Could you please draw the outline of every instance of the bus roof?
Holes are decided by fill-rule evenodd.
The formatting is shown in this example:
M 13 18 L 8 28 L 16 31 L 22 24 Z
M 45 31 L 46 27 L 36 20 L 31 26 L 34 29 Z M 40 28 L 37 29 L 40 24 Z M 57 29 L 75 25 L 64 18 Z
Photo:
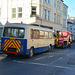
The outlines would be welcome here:
M 28 27 L 33 29 L 37 29 L 42 30 L 54 32 L 54 30 L 52 29 L 45 28 L 38 26 L 31 25 L 29 24 L 17 23 L 9 23 L 4 26 L 5 27 L 20 27 L 24 28 Z
M 6 23 L 4 27 L 23 27 L 23 29 L 26 25 L 27 24 L 17 23 L 8 23 L 7 25 Z

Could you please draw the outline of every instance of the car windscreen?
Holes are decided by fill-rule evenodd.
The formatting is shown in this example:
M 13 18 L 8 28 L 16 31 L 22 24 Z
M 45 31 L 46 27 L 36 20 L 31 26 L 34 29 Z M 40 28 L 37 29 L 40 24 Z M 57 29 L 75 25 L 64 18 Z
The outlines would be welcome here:
M 25 29 L 24 28 L 20 28 L 10 27 L 6 27 L 4 28 L 3 37 L 9 37 L 20 38 L 24 38 Z
M 62 32 L 58 34 L 61 36 L 65 36 L 63 37 L 67 36 L 67 33 L 64 32 L 63 34 Z

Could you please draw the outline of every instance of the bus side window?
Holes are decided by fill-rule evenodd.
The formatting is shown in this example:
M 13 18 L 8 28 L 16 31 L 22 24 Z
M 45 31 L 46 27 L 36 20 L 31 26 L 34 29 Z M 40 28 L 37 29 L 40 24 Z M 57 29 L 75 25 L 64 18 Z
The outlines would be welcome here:
M 24 29 L 19 29 L 19 36 L 20 38 L 24 38 L 24 31 L 25 33 Z
M 31 29 L 31 39 L 33 39 L 34 31 L 35 30 Z
M 45 32 L 45 38 L 48 39 L 48 32 Z
M 52 39 L 53 35 L 52 36 L 52 32 L 49 32 L 49 39 Z
M 44 31 L 40 31 L 40 39 L 44 39 L 45 35 L 45 32 Z
M 5 26 L 6 30 L 4 28 L 3 36 L 8 36 L 8 30 Z
M 39 30 L 34 30 L 34 34 L 33 38 L 35 39 L 39 39 Z

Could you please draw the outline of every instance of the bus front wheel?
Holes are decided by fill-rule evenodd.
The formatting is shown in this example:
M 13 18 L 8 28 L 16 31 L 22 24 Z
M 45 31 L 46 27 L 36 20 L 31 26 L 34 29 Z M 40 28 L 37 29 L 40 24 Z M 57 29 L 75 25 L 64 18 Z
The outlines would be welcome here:
M 29 54 L 29 58 L 31 58 L 34 54 L 34 48 L 30 48 Z

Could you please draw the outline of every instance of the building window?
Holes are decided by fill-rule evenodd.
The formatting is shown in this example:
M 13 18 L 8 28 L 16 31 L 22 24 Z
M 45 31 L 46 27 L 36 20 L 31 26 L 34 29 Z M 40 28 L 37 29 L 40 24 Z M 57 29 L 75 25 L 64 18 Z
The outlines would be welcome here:
M 12 8 L 12 18 L 16 18 L 16 8 Z
M 43 1 L 46 2 L 46 0 Z
M 18 18 L 22 18 L 22 7 L 19 7 L 18 10 Z
M 64 6 L 63 8 L 63 13 L 66 17 L 67 15 L 67 10 Z
M 50 0 L 47 0 L 48 5 L 50 2 Z
M 32 7 L 32 16 L 36 16 L 36 7 Z
M 56 13 L 54 13 L 54 23 L 56 23 Z
M 57 1 L 57 9 L 59 9 L 59 1 Z
M 60 10 L 61 8 L 61 2 L 57 1 L 57 9 Z
M 67 23 L 65 18 L 64 20 L 63 18 L 63 27 L 66 27 L 66 23 Z
M 44 20 L 46 20 L 46 10 L 44 8 Z
M 54 7 L 56 7 L 56 0 L 54 0 Z
M 60 15 L 57 15 L 57 23 L 60 24 Z
M 47 20 L 50 20 L 50 11 L 47 11 Z

